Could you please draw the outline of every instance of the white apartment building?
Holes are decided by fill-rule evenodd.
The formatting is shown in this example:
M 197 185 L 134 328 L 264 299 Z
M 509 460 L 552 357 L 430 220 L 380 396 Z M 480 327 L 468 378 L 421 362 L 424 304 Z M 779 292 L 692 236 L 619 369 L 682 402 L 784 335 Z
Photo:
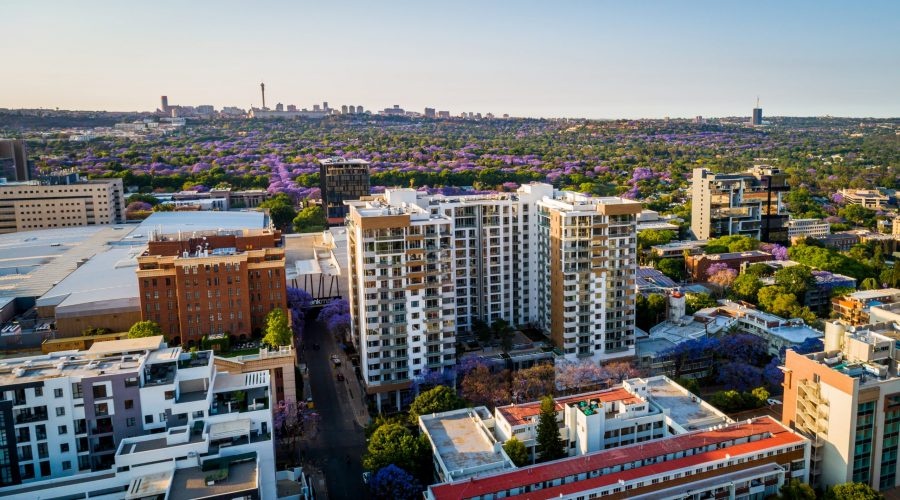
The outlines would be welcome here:
M 792 242 L 795 238 L 808 237 L 817 238 L 827 236 L 830 232 L 830 224 L 822 219 L 810 218 L 808 219 L 790 219 L 787 224 L 788 226 L 788 235 Z
M 598 451 L 662 438 L 732 422 L 726 415 L 665 376 L 630 379 L 615 387 L 555 399 L 561 438 L 566 442 L 569 456 L 576 456 Z M 502 443 L 513 437 L 523 442 L 533 458 L 535 454 L 536 437 L 541 401 L 501 406 L 495 409 L 492 427 L 496 440 Z
M 380 410 L 384 395 L 398 408 L 411 379 L 428 370 L 441 370 L 455 366 L 455 334 L 470 331 L 474 318 L 490 323 L 501 318 L 513 325 L 533 324 L 545 330 L 570 359 L 592 358 L 598 360 L 633 355 L 636 254 L 635 218 L 641 204 L 618 198 L 597 198 L 556 190 L 548 184 L 535 184 L 520 187 L 516 193 L 453 196 L 429 195 L 409 189 L 388 190 L 381 196 L 346 203 L 351 207 L 347 218 L 352 336 L 361 354 L 361 368 L 370 394 Z
M 216 371 L 211 351 L 185 353 L 178 347 L 170 348 L 158 337 L 98 342 L 85 351 L 65 351 L 39 356 L 3 360 L 0 364 L 0 419 L 6 426 L 6 445 L 0 448 L 0 488 L 0 496 L 20 490 L 15 485 L 22 483 L 50 484 L 61 478 L 109 475 L 106 471 L 155 463 L 149 472 L 160 472 L 156 466 L 165 462 L 173 471 L 185 467 L 195 467 L 206 461 L 241 453 L 254 452 L 263 491 L 274 481 L 274 451 L 272 440 L 271 388 L 268 371 L 234 374 Z

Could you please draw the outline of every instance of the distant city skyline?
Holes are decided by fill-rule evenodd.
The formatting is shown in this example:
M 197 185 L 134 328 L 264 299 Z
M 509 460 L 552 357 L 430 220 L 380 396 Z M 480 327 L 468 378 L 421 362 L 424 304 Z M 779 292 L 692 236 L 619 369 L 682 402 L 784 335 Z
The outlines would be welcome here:
M 809 116 L 900 117 L 900 35 L 895 25 L 900 16 L 900 2 L 730 2 L 609 2 L 457 2 L 446 4 L 341 2 L 329 3 L 266 1 L 247 4 L 232 1 L 183 3 L 170 0 L 141 4 L 88 0 L 80 2 L 13 2 L 4 4 L 5 28 L 0 51 L 12 57 L 0 85 L 0 108 L 33 108 L 126 111 L 154 111 L 165 94 L 172 105 L 261 106 L 259 83 L 265 81 L 267 106 L 295 104 L 300 109 L 325 101 L 338 110 L 343 105 L 362 105 L 373 112 L 396 104 L 421 114 L 425 107 L 460 112 L 537 117 L 632 118 L 750 116 L 758 95 L 765 116 Z

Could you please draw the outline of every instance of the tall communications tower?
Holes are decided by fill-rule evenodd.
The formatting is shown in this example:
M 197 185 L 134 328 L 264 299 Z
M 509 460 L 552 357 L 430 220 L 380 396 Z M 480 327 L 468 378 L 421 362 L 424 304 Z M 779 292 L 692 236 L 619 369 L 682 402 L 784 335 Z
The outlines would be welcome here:
M 260 83 L 261 92 L 262 98 L 262 108 L 263 110 L 267 109 L 265 103 L 265 85 L 264 83 Z

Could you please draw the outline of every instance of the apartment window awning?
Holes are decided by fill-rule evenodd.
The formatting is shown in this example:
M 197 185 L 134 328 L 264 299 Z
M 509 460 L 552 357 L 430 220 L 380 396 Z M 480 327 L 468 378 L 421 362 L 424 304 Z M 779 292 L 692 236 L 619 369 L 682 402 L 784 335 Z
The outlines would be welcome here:
M 240 419 L 238 420 L 210 424 L 209 433 L 210 440 L 214 440 L 230 438 L 249 435 L 251 427 L 251 419 Z

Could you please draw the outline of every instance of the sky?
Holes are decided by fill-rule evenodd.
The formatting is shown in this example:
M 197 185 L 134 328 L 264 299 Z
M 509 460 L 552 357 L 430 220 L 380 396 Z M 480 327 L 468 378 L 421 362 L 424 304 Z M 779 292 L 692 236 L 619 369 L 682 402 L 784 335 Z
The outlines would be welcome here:
M 0 48 L 4 61 L 0 75 L 0 108 L 47 108 L 150 112 L 158 107 L 161 94 L 177 105 L 260 106 L 259 83 L 265 81 L 269 108 L 278 102 L 311 108 L 314 103 L 363 105 L 369 111 L 398 104 L 403 108 L 420 112 L 427 106 L 457 114 L 466 111 L 536 117 L 626 118 L 748 116 L 758 97 L 766 116 L 900 117 L 900 2 L 895 0 L 858 2 L 822 0 L 614 1 L 340 1 L 157 1 L 150 2 L 5 0 Z

